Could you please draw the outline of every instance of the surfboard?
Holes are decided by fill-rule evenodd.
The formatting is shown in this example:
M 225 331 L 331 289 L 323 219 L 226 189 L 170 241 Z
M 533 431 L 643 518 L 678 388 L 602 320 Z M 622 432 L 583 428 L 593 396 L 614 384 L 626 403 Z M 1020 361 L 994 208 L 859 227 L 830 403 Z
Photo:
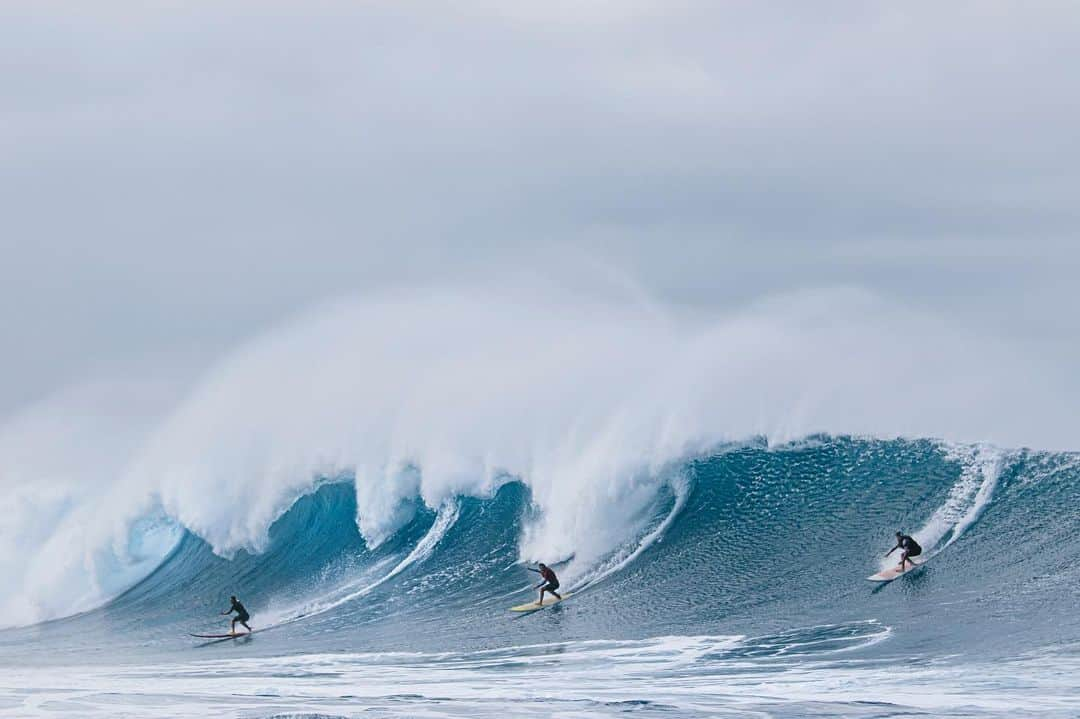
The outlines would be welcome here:
M 511 607 L 509 611 L 518 612 L 526 612 L 537 611 L 553 605 L 572 596 L 568 593 L 562 595 L 562 600 L 549 595 L 545 597 L 542 605 L 538 602 L 534 602 Z
M 894 580 L 921 567 L 926 563 L 927 559 L 921 559 L 921 561 L 909 560 L 903 572 L 895 565 L 887 569 L 866 578 L 870 581 L 881 582 L 889 582 Z
M 213 639 L 240 638 L 248 635 L 254 632 L 241 632 L 234 634 L 196 634 L 192 633 L 188 635 L 196 638 Z

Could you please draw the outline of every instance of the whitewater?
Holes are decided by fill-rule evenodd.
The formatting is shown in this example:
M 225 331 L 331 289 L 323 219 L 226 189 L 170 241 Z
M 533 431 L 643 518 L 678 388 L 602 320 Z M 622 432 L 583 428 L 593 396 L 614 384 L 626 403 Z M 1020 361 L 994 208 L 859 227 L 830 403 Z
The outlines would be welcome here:
M 154 377 L 105 380 L 64 390 L 0 425 L 0 491 L 9 510 L 0 524 L 0 713 L 12 716 L 618 716 L 1076 716 L 1080 711 L 1080 630 L 1075 629 L 1080 472 L 1066 401 L 1076 382 L 1052 353 L 991 338 L 857 289 L 830 289 L 769 298 L 726 313 L 668 306 L 631 290 L 614 298 L 514 279 L 481 288 L 432 287 L 345 299 L 310 309 L 242 345 L 193 381 L 169 383 Z M 898 528 L 915 534 L 931 563 L 889 585 L 871 585 Z M 544 612 L 517 617 L 505 609 L 529 599 L 537 560 L 553 566 L 574 598 Z M 215 644 L 188 635 L 220 632 L 232 593 L 246 603 L 258 634 Z

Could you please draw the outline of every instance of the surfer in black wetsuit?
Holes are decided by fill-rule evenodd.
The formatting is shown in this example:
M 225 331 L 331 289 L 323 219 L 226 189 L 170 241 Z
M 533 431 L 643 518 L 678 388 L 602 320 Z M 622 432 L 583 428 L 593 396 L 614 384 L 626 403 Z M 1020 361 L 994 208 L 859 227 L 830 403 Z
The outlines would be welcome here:
M 904 534 L 900 531 L 896 531 L 897 544 L 884 556 L 888 557 L 897 549 L 902 549 L 901 560 L 899 568 L 902 572 L 905 568 L 905 564 L 909 562 L 910 558 L 920 555 L 922 552 L 922 548 L 913 537 Z M 910 562 L 914 567 L 916 563 Z
M 241 602 L 235 596 L 231 596 L 231 607 L 220 614 L 227 615 L 235 611 L 238 615 L 232 619 L 231 629 L 231 633 L 236 634 L 235 628 L 237 621 L 247 629 L 249 633 L 253 631 L 247 622 L 251 617 Z
M 528 568 L 529 570 L 540 574 L 544 580 L 533 589 L 540 588 L 540 597 L 538 603 L 542 605 L 545 591 L 550 593 L 560 600 L 563 598 L 555 591 L 560 585 L 559 581 L 554 571 L 542 563 L 538 563 L 538 569 Z

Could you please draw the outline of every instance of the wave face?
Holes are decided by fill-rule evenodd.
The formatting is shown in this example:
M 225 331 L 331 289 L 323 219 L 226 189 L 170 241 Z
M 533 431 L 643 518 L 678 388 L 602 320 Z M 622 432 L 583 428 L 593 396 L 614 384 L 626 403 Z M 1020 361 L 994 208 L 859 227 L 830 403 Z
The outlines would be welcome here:
M 1039 701 L 1049 716 L 1075 716 L 1064 704 L 1080 690 L 1074 591 L 1079 576 L 1080 458 L 1067 452 L 996 449 L 1038 439 L 1042 447 L 1070 446 L 1059 400 L 1073 379 L 1013 348 L 982 342 L 856 293 L 834 293 L 765 303 L 729 317 L 701 319 L 642 305 L 471 291 L 346 302 L 283 326 L 239 351 L 186 391 L 134 383 L 56 401 L 0 428 L 0 489 L 16 509 L 0 521 L 0 660 L 12 685 L 0 684 L 0 707 L 44 716 L 51 705 L 89 716 L 110 716 L 118 695 L 145 714 L 262 716 L 269 696 L 281 715 L 356 715 L 506 716 L 508 707 L 541 717 L 554 711 L 532 688 L 538 678 L 567 689 L 558 706 L 567 713 L 667 715 L 773 716 L 769 703 L 803 697 L 789 715 L 958 716 Z M 929 565 L 885 587 L 864 579 L 897 558 L 882 559 L 898 528 L 916 535 Z M 571 601 L 535 615 L 513 615 L 506 608 L 532 598 L 536 560 L 554 566 Z M 220 633 L 230 594 L 245 601 L 259 634 L 222 645 L 194 646 L 189 633 Z M 894 678 L 916 671 L 934 691 L 916 694 Z M 123 400 L 105 423 L 97 420 L 98 394 Z M 56 665 L 62 666 L 78 700 L 55 689 Z M 1025 676 L 1027 690 L 1008 681 L 1010 672 Z M 214 684 L 223 674 L 252 682 Z M 954 442 L 989 437 L 997 445 Z
M 935 442 L 819 436 L 775 448 L 758 441 L 724 448 L 687 460 L 655 486 L 637 514 L 620 520 L 634 528 L 627 540 L 583 565 L 562 557 L 563 586 L 577 595 L 552 625 L 516 619 L 504 610 L 530 596 L 531 575 L 519 561 L 537 506 L 526 484 L 508 479 L 485 496 L 456 496 L 434 510 L 414 501 L 402 526 L 377 543 L 366 541 L 357 526 L 355 480 L 338 478 L 299 498 L 272 526 L 262 552 L 239 551 L 226 559 L 189 531 L 152 575 L 98 610 L 49 624 L 2 633 L 4 646 L 50 655 L 107 651 L 171 653 L 183 632 L 219 628 L 229 594 L 241 595 L 259 627 L 271 627 L 250 651 L 271 654 L 348 650 L 438 652 L 525 646 L 545 639 L 633 641 L 660 636 L 772 636 L 772 640 L 715 649 L 714 658 L 817 650 L 827 645 L 898 654 L 1005 656 L 1080 641 L 1073 616 L 1080 546 L 1080 461 L 1075 455 L 948 445 Z M 914 532 L 930 561 L 926 569 L 882 588 L 863 579 L 878 569 L 896 528 Z
M 534 510 L 520 522 L 515 558 L 563 563 L 563 575 L 572 583 L 595 581 L 637 563 L 662 536 L 676 531 L 693 493 L 686 459 L 759 435 L 775 445 L 818 432 L 880 437 L 985 438 L 1003 446 L 1069 447 L 1072 440 L 1060 400 L 1076 380 L 1047 354 L 968 336 L 962 330 L 856 291 L 828 290 L 768 300 L 721 316 L 659 306 L 639 297 L 598 298 L 514 281 L 502 287 L 417 291 L 345 301 L 311 311 L 239 348 L 187 389 L 132 380 L 62 395 L 0 427 L 0 496 L 17 508 L 0 526 L 0 626 L 27 625 L 99 607 L 144 577 L 175 549 L 186 558 L 200 540 L 219 558 L 265 555 L 287 530 L 275 527 L 298 501 L 327 483 L 352 482 L 351 510 L 339 501 L 340 523 L 349 511 L 372 562 L 390 562 L 397 578 L 434 551 L 441 535 L 464 522 L 472 499 L 483 501 L 511 481 L 521 482 Z M 965 508 L 994 487 L 961 483 L 926 532 L 962 534 Z M 341 607 L 377 589 L 358 580 L 328 603 Z M 424 544 L 410 546 L 400 532 L 432 522 Z

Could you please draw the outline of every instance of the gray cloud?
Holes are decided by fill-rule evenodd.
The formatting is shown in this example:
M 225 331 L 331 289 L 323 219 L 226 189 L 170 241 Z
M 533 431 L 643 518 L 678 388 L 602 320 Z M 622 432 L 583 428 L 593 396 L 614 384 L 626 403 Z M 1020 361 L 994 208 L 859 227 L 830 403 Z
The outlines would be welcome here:
M 14 2 L 0 7 L 0 186 L 5 220 L 0 242 L 0 322 L 6 339 L 0 415 L 63 384 L 94 376 L 140 371 L 183 375 L 297 308 L 330 296 L 391 284 L 464 281 L 525 263 L 552 274 L 579 256 L 609 263 L 661 298 L 713 307 L 810 286 L 855 285 L 957 317 L 985 334 L 1042 342 L 1076 358 L 1073 280 L 1080 266 L 1077 149 L 1080 11 L 1071 3 L 797 3 L 585 2 L 514 8 L 501 3 L 422 4 L 270 3 L 159 4 L 103 3 L 80 7 Z

